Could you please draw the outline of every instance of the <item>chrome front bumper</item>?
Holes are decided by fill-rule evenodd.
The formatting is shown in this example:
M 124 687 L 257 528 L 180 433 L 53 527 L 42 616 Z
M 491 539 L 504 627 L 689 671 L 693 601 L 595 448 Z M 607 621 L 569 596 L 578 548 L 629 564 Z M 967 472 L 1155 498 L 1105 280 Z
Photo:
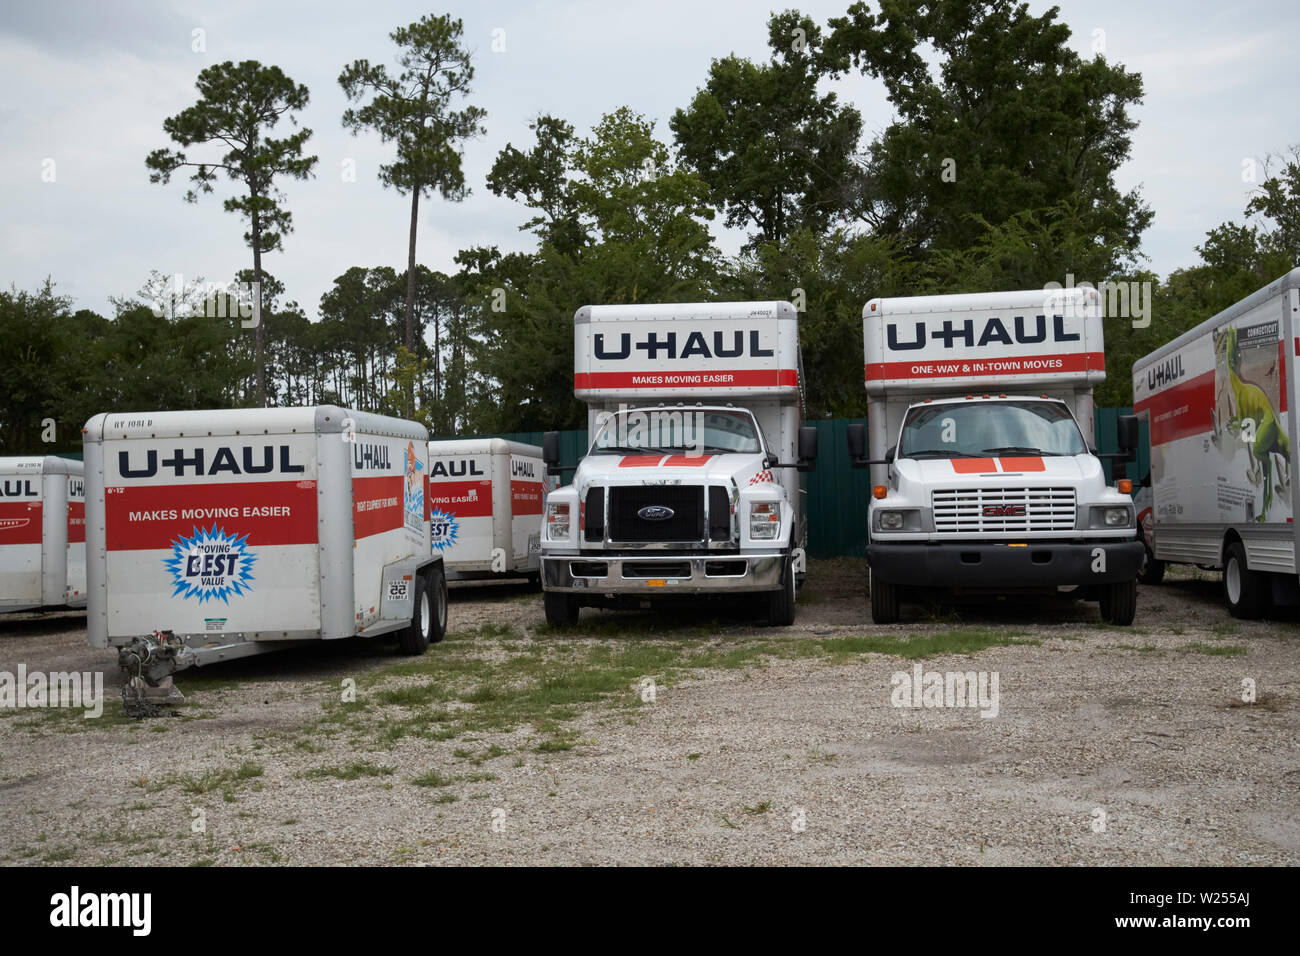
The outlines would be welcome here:
M 647 597 L 675 594 L 730 593 L 772 591 L 782 586 L 785 555 L 780 552 L 756 555 L 719 554 L 707 555 L 656 553 L 635 556 L 598 554 L 589 555 L 542 555 L 542 583 L 546 591 L 610 595 L 632 595 Z

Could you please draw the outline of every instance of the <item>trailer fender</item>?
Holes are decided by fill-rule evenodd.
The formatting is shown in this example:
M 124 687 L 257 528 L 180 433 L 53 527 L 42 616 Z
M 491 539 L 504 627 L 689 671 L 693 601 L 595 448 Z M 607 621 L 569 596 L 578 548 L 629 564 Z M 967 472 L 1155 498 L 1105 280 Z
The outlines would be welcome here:
M 410 621 L 414 613 L 414 603 L 417 577 L 427 575 L 432 568 L 442 564 L 442 556 L 413 556 L 386 566 L 383 571 L 380 612 L 380 620 Z

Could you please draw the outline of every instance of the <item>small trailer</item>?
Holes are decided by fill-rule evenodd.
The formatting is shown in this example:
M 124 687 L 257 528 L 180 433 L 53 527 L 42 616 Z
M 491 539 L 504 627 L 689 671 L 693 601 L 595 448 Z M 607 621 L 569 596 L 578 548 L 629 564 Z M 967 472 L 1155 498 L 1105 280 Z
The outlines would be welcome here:
M 429 443 L 430 542 L 433 553 L 442 557 L 449 581 L 515 576 L 537 581 L 540 575 L 540 535 L 542 510 L 546 489 L 546 471 L 540 447 L 495 438 L 435 441 Z
M 0 612 L 63 608 L 82 608 L 86 606 L 86 564 L 83 463 L 54 456 L 0 457 Z
M 324 640 L 395 634 L 403 652 L 417 655 L 444 637 L 447 609 L 442 557 L 430 551 L 426 486 L 428 430 L 417 423 L 330 406 L 317 407 L 99 414 L 84 429 L 88 563 L 88 631 L 91 646 L 119 648 L 119 664 L 151 686 L 181 668 Z
M 1300 396 L 1300 271 L 1298 267 L 1133 363 L 1134 411 L 1150 425 L 1150 508 L 1143 525 L 1148 554 L 1143 580 L 1159 584 L 1167 562 L 1222 569 L 1223 597 L 1232 616 L 1258 618 L 1272 605 L 1300 604 L 1297 513 L 1300 508 L 1300 489 L 1292 480 L 1293 450 L 1300 439 L 1295 412 Z

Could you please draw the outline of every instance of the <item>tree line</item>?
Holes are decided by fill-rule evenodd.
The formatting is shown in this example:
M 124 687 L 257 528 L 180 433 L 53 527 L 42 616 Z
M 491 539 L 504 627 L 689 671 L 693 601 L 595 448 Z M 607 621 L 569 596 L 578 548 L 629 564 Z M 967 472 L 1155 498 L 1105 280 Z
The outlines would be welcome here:
M 377 135 L 393 149 L 378 178 L 409 201 L 407 267 L 353 268 L 336 277 L 310 317 L 262 262 L 265 254 L 291 255 L 292 216 L 278 184 L 314 175 L 309 129 L 298 124 L 310 93 L 277 68 L 252 61 L 213 65 L 198 73 L 196 103 L 161 124 L 171 142 L 144 160 L 151 180 L 163 186 L 183 172 L 190 203 L 223 188 L 225 209 L 243 220 L 251 265 L 224 285 L 174 288 L 157 272 L 106 316 L 74 307 L 49 280 L 40 289 L 0 292 L 0 376 L 9 397 L 0 409 L 0 454 L 77 448 L 81 423 L 98 411 L 334 403 L 422 420 L 437 436 L 583 426 L 586 414 L 572 394 L 572 314 L 580 304 L 788 298 L 799 306 L 809 418 L 863 415 L 861 307 L 876 296 L 1034 288 L 1068 281 L 1151 283 L 1150 324 L 1139 328 L 1119 316 L 1105 322 L 1109 378 L 1096 397 L 1102 407 L 1130 404 L 1132 361 L 1300 262 L 1300 149 L 1269 159 L 1244 187 L 1243 220 L 1209 228 L 1192 264 L 1161 278 L 1146 268 L 1140 242 L 1154 215 L 1138 188 L 1121 191 L 1115 173 L 1128 158 L 1143 79 L 1100 53 L 1081 57 L 1053 8 L 1038 16 L 1010 0 L 980 0 L 967 4 L 855 4 L 823 25 L 792 9 L 770 16 L 767 59 L 715 58 L 692 99 L 674 112 L 664 130 L 630 106 L 616 106 L 585 132 L 555 114 L 535 117 L 528 141 L 500 150 L 482 186 L 519 204 L 531 251 L 504 254 L 495 246 L 462 249 L 450 274 L 418 264 L 420 199 L 462 200 L 470 191 L 460 162 L 464 143 L 484 131 L 488 112 L 471 102 L 473 71 L 459 19 L 431 15 L 393 32 L 394 66 L 356 59 L 337 78 L 350 103 L 341 124 L 358 135 Z M 826 80 L 858 73 L 882 82 L 893 112 L 871 123 L 827 88 Z M 722 254 L 709 226 L 719 223 L 745 233 L 737 256 Z M 55 445 L 41 441 L 55 421 Z

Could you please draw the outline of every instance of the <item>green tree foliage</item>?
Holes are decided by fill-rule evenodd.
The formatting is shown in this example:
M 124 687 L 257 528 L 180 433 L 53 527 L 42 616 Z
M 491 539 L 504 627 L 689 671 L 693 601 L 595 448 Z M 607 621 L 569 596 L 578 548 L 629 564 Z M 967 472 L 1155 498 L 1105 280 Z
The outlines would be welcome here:
M 222 172 L 246 191 L 223 202 L 226 211 L 239 213 L 250 223 L 245 239 L 253 251 L 253 277 L 261 288 L 263 253 L 282 248 L 283 235 L 292 231 L 292 218 L 276 185 L 277 178 L 305 179 L 311 176 L 318 157 L 302 154 L 312 130 L 304 128 L 278 140 L 270 135 L 284 116 L 296 127 L 294 112 L 305 108 L 309 98 L 307 87 L 295 83 L 278 68 L 250 60 L 236 64 L 229 61 L 201 70 L 195 83 L 201 97 L 194 105 L 163 121 L 163 128 L 170 138 L 185 150 L 195 146 L 225 151 L 219 155 L 193 160 L 187 152 L 160 147 L 146 158 L 151 183 L 168 183 L 173 173 L 181 169 L 193 169 L 185 199 L 194 203 L 201 193 L 209 193 Z M 260 322 L 254 331 L 258 404 L 267 404 L 264 327 Z
M 714 204 L 726 211 L 726 225 L 751 228 L 750 243 L 779 242 L 801 228 L 820 234 L 849 207 L 861 172 L 854 159 L 863 126 L 858 110 L 840 104 L 836 94 L 817 89 L 826 69 L 817 55 L 821 40 L 821 28 L 810 18 L 788 10 L 768 20 L 771 61 L 760 65 L 733 55 L 712 62 L 706 83 L 686 109 L 678 109 L 671 119 L 679 160 L 711 186 Z
M 469 51 L 462 46 L 462 22 L 447 15 L 426 15 L 416 22 L 393 31 L 390 36 L 399 49 L 397 73 L 361 58 L 344 69 L 337 80 L 351 102 L 369 101 L 345 111 L 342 124 L 355 134 L 366 128 L 378 132 L 384 141 L 396 143 L 396 159 L 380 168 L 379 177 L 383 183 L 411 196 L 405 305 L 405 348 L 413 355 L 416 348 L 416 240 L 420 197 L 437 191 L 445 200 L 461 201 L 468 193 L 461 162 L 463 141 L 483 133 L 484 110 L 473 105 L 454 110 L 452 102 L 468 94 L 474 73 Z M 414 392 L 407 393 L 406 414 L 414 413 Z

